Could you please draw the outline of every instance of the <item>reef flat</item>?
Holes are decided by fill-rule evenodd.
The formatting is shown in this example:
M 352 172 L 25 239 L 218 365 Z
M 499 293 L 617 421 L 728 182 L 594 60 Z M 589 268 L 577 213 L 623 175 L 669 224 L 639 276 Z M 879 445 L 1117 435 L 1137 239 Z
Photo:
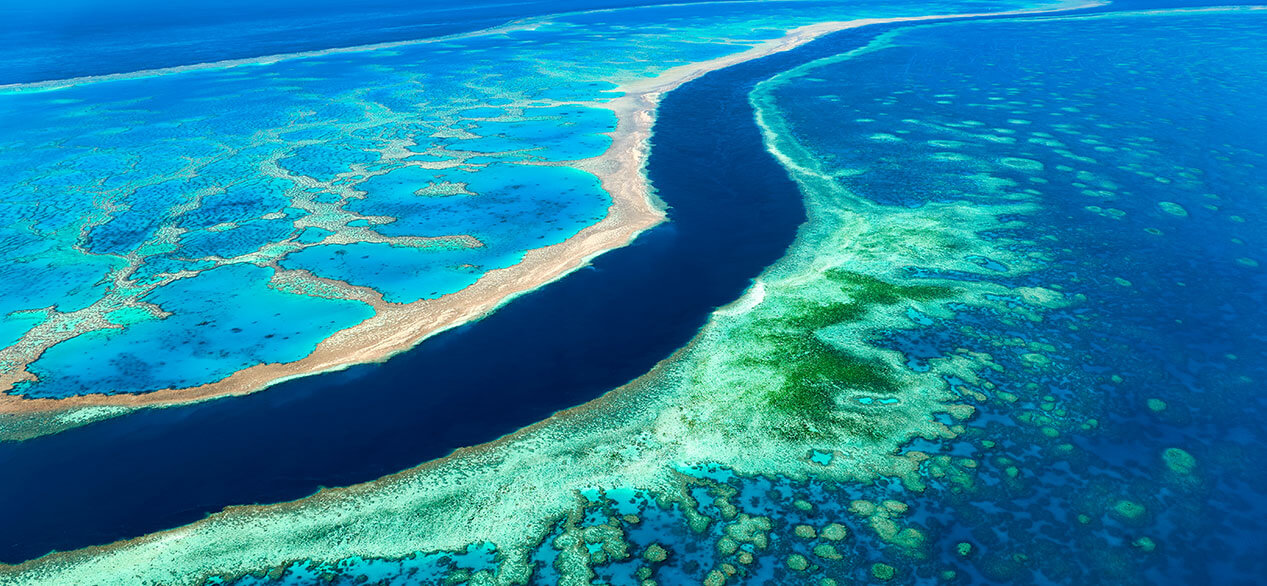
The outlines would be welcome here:
M 673 220 L 641 235 L 633 245 L 600 256 L 584 270 L 509 304 L 476 324 L 450 331 L 385 363 L 363 365 L 335 373 L 292 380 L 261 393 L 164 409 L 146 409 L 62 434 L 0 445 L 0 458 L 14 474 L 0 488 L 0 515 L 22 540 L 0 545 L 0 562 L 18 563 L 55 550 L 63 551 L 130 538 L 192 522 L 232 504 L 283 502 L 307 496 L 323 487 L 346 486 L 371 480 L 509 433 L 594 398 L 637 377 L 690 340 L 714 309 L 739 297 L 755 275 L 784 254 L 805 215 L 797 188 L 764 148 L 751 114 L 729 115 L 750 110 L 746 96 L 753 83 L 788 68 L 840 50 L 814 43 L 710 74 L 690 93 L 710 95 L 688 113 L 681 108 L 660 124 L 649 179 L 672 196 Z M 832 44 L 851 48 L 877 32 L 865 27 L 846 33 Z M 137 483 L 136 478 L 163 478 L 163 483 Z
M 195 525 L 104 548 L 55 555 L 10 570 L 24 579 L 66 583 L 123 575 L 138 581 L 192 581 L 211 574 L 242 583 L 337 581 L 514 583 L 654 580 L 663 583 L 887 581 L 1129 583 L 1253 576 L 1262 569 L 1250 545 L 1262 531 L 1258 418 L 1264 405 L 1252 392 L 1262 374 L 1261 295 L 1261 121 L 1252 117 L 1264 43 L 1261 13 L 1214 10 L 904 28 L 858 51 L 791 70 L 758 87 L 751 99 L 770 148 L 802 187 L 810 219 L 786 258 L 764 274 L 744 298 L 719 311 L 692 344 L 637 382 L 505 439 L 378 481 L 279 506 L 234 508 Z M 1124 73 L 1137 81 L 1131 92 L 1112 91 Z
M 792 47 L 846 25 L 836 22 L 801 25 L 810 17 L 785 7 L 751 11 L 665 7 L 562 15 L 460 36 L 6 87 L 8 189 L 16 196 L 3 208 L 16 219 L 6 237 L 12 241 L 1 353 L 0 434 L 12 440 L 50 433 L 144 406 L 165 406 L 251 392 L 290 378 L 387 358 L 435 333 L 486 314 L 516 295 L 550 282 L 661 220 L 640 170 L 657 95 L 703 72 Z M 561 46 L 626 57 L 553 66 Z M 672 15 L 673 27 L 641 26 L 639 35 L 619 35 L 631 14 L 654 20 Z M 826 3 L 815 19 L 864 16 L 870 11 Z M 48 288 L 22 288 L 34 270 L 50 274 Z M 18 114 L 32 110 L 63 125 L 32 125 Z M 75 193 L 56 209 L 40 203 L 51 193 Z M 165 145 L 135 157 L 136 140 Z M 504 58 L 512 66 L 493 73 L 490 67 Z M 71 123 L 82 130 L 65 140 Z

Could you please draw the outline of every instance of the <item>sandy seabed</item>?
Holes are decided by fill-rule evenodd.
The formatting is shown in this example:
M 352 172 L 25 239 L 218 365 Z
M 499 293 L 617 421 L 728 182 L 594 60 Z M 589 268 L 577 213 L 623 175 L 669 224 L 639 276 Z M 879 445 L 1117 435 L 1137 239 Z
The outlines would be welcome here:
M 299 361 L 253 365 L 216 382 L 188 388 L 170 388 L 142 394 L 89 394 L 57 399 L 0 395 L 0 440 L 30 438 L 136 408 L 180 405 L 219 397 L 249 394 L 293 378 L 342 369 L 356 364 L 381 362 L 416 345 L 432 335 L 483 317 L 517 296 L 547 284 L 579 268 L 601 253 L 627 245 L 640 233 L 665 220 L 665 211 L 658 205 L 644 171 L 657 107 L 662 94 L 709 72 L 804 45 L 824 35 L 862 26 L 940 19 L 1014 15 L 1097 6 L 1103 3 L 1072 3 L 1055 7 L 985 14 L 936 15 L 824 22 L 793 29 L 784 36 L 720 58 L 671 68 L 654 77 L 622 84 L 623 96 L 594 106 L 611 109 L 619 119 L 609 149 L 598 157 L 567 163 L 596 175 L 612 200 L 606 216 L 563 242 L 528 251 L 518 264 L 486 273 L 477 282 L 461 291 L 404 305 L 384 303 L 379 296 L 369 300 L 377 315 L 355 326 L 340 331 L 318 344 L 312 353 Z M 0 387 L 11 388 L 24 373 L 0 374 Z M 5 416 L 22 418 L 23 424 L 6 431 Z M 101 412 L 99 416 L 75 417 L 73 411 Z M 379 46 L 368 46 L 354 50 L 374 50 Z M 268 62 L 279 59 L 273 57 L 253 61 Z M 152 72 L 145 75 L 162 75 L 165 71 Z M 80 83 L 99 81 L 88 77 Z M 170 70 L 176 73 L 195 67 Z

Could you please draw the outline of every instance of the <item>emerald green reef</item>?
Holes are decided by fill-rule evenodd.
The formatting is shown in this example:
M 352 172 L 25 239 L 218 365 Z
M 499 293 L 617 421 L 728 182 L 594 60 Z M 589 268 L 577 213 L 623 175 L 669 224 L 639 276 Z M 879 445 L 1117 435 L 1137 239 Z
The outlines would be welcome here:
M 191 525 L 0 568 L 0 584 L 178 583 L 259 584 L 805 584 L 887 583 L 1044 584 L 1251 583 L 1267 571 L 1258 548 L 1267 532 L 1262 382 L 1267 374 L 1266 302 L 1267 198 L 1267 12 L 1252 8 L 1110 11 L 883 25 L 813 41 L 825 56 L 778 70 L 757 60 L 709 74 L 664 96 L 648 169 L 673 217 L 672 177 L 656 167 L 675 133 L 699 135 L 707 130 L 666 125 L 721 106 L 741 111 L 763 151 L 796 183 L 807 217 L 784 256 L 757 276 L 742 297 L 714 311 L 690 343 L 629 384 L 510 435 L 384 478 L 280 504 L 232 507 Z

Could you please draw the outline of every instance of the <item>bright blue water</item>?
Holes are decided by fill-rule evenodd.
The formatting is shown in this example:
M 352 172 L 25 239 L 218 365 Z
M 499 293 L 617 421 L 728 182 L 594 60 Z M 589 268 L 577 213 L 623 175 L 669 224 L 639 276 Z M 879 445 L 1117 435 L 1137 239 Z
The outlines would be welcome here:
M 1006 390 L 1023 398 L 1016 406 L 985 402 L 971 432 L 956 442 L 916 442 L 919 450 L 978 459 L 971 490 L 945 478 L 930 478 L 931 490 L 921 495 L 904 494 L 935 547 L 932 563 L 896 559 L 903 576 L 928 579 L 947 566 L 974 583 L 1253 583 L 1267 570 L 1260 546 L 1267 538 L 1267 461 L 1262 450 L 1267 404 L 1258 388 L 1267 376 L 1267 276 L 1260 265 L 1267 257 L 1267 99 L 1262 64 L 1267 62 L 1267 14 L 1176 15 L 1039 22 L 979 23 L 920 28 L 897 37 L 894 48 L 814 69 L 775 94 L 795 133 L 831 170 L 866 169 L 839 179 L 849 190 L 888 207 L 919 207 L 931 201 L 968 201 L 990 206 L 1009 197 L 981 188 L 979 173 L 1015 182 L 1003 191 L 1034 194 L 1039 209 L 1015 212 L 1013 226 L 986 236 L 1049 259 L 1040 271 L 1017 276 L 995 261 L 977 256 L 982 272 L 957 274 L 956 279 L 1058 288 L 1073 300 L 1068 308 L 1047 312 L 1042 322 L 1024 323 L 963 306 L 954 319 L 924 320 L 926 327 L 893 335 L 885 344 L 906 353 L 913 369 L 966 349 L 991 354 L 1004 369 L 986 374 L 985 394 Z M 1034 370 L 1021 357 L 1028 350 L 994 343 L 1014 339 L 1051 345 L 1052 368 Z M 1161 458 L 1170 447 L 1192 453 L 1198 468 L 1191 477 L 1171 472 Z M 1141 503 L 1148 512 L 1136 521 L 1111 511 L 1120 499 Z M 1045 411 L 1062 435 L 1048 438 L 1028 420 Z M 959 541 L 972 542 L 977 552 L 966 560 L 952 550 Z M 1154 553 L 1132 544 L 1143 536 L 1158 543 Z M 1039 408 L 1045 394 L 1067 412 Z M 1165 400 L 1164 411 L 1149 410 L 1148 399 Z M 1099 424 L 1089 431 L 1076 425 L 1091 418 Z M 863 577 L 852 565 L 840 575 Z M 934 275 L 908 266 L 911 275 Z
M 0 96 L 0 190 L 3 293 L 0 315 L 5 331 L 25 327 L 32 333 L 0 357 L 4 369 L 28 367 L 35 379 L 13 389 L 31 397 L 154 391 L 177 379 L 183 388 L 213 382 L 251 364 L 223 354 L 218 364 L 196 369 L 207 378 L 155 377 L 120 385 L 118 377 L 92 378 L 93 366 L 77 367 L 71 357 L 114 352 L 105 345 L 119 336 L 101 331 L 103 314 L 165 300 L 150 311 L 180 314 L 145 326 L 147 337 L 170 340 L 186 336 L 186 324 L 231 319 L 232 304 L 181 305 L 160 291 L 202 271 L 236 261 L 298 270 L 381 290 L 388 302 L 406 303 L 449 293 L 473 283 L 483 272 L 517 263 L 526 250 L 559 242 L 603 217 L 610 201 L 593 176 L 569 168 L 531 167 L 516 163 L 585 159 L 605 152 L 615 115 L 592 104 L 610 98 L 612 83 L 596 81 L 621 69 L 587 64 L 550 66 L 551 76 L 537 70 L 560 54 L 549 41 L 582 40 L 591 32 L 563 24 L 564 29 L 409 46 L 391 50 L 288 60 L 268 66 L 215 69 Z M 339 321 L 294 332 L 285 355 L 299 360 L 329 334 L 362 321 L 354 309 L 332 312 Z M 264 287 L 276 274 L 272 271 L 228 271 L 227 289 Z M 181 352 L 182 344 L 126 356 L 138 371 L 162 369 L 163 353 Z M 440 191 L 451 182 L 466 189 L 443 198 L 419 190 L 431 184 Z M 592 42 L 638 53 L 615 36 Z M 328 231 L 336 244 L 321 245 L 313 228 Z M 19 312 L 50 307 L 57 311 L 32 318 Z M 210 344 L 231 347 L 241 342 L 228 335 Z M 471 108 L 479 103 L 506 104 L 506 109 Z M 588 104 L 556 104 L 554 99 L 585 100 Z M 70 350 L 55 347 L 78 334 Z M 708 54 L 732 49 L 714 45 Z
M 860 42 L 866 36 L 842 35 L 834 41 L 712 73 L 665 96 L 647 171 L 660 196 L 671 205 L 670 222 L 641 235 L 632 246 L 601 255 L 586 269 L 521 298 L 480 321 L 440 335 L 382 365 L 370 365 L 284 383 L 262 393 L 172 409 L 143 412 L 20 443 L 0 444 L 0 466 L 15 471 L 11 482 L 0 483 L 0 513 L 13 530 L 4 533 L 0 559 L 11 561 L 136 535 L 189 522 L 229 504 L 282 501 L 308 495 L 317 488 L 366 481 L 499 436 L 583 402 L 639 376 L 690 339 L 712 309 L 736 299 L 760 270 L 783 254 L 803 216 L 800 193 L 764 148 L 746 96 L 753 84 L 781 70 Z
M 466 2 L 372 0 L 351 4 L 337 0 L 285 0 L 273 2 L 234 0 L 210 3 L 176 3 L 149 1 L 111 2 L 100 0 L 63 0 L 52 4 L 23 0 L 0 4 L 0 84 L 28 82 L 124 72 L 271 55 L 451 35 L 499 25 L 520 18 L 578 10 L 664 4 L 670 0 L 529 0 L 525 1 L 477 0 Z
M 593 178 L 572 170 L 528 165 L 594 158 L 609 146 L 616 119 L 603 105 L 620 83 L 655 75 L 672 66 L 732 54 L 790 27 L 822 19 L 981 10 L 980 1 L 886 3 L 882 8 L 818 0 L 771 4 L 707 3 L 552 16 L 522 27 L 382 48 L 122 79 L 50 89 L 9 88 L 0 93 L 0 239 L 0 280 L 9 283 L 0 316 L 5 331 L 27 326 L 29 333 L 0 350 L 0 367 L 25 383 L 13 389 L 29 395 L 112 394 L 160 390 L 68 375 L 76 369 L 40 364 L 44 351 L 77 336 L 83 360 L 95 355 L 84 344 L 105 340 L 106 314 L 123 309 L 161 315 L 175 310 L 152 303 L 156 291 L 215 267 L 247 262 L 271 271 L 234 273 L 238 289 L 288 282 L 287 295 L 321 294 L 356 304 L 363 292 L 347 285 L 380 289 L 389 303 L 434 298 L 470 284 L 482 273 L 518 262 L 527 250 L 560 241 L 602 218 L 610 200 Z M 163 10 L 139 21 L 152 37 L 118 33 L 105 37 L 120 45 L 185 30 Z M 231 305 L 202 305 L 201 313 L 158 322 L 168 340 L 181 335 L 181 324 L 227 319 Z M 207 16 L 204 25 L 226 29 L 223 44 L 253 27 L 253 11 L 242 11 L 232 26 Z M 212 383 L 243 364 L 228 354 L 193 385 Z M 331 331 L 312 323 L 290 343 L 314 349 Z M 86 35 L 65 48 L 67 54 L 94 45 L 96 36 Z M 129 355 L 142 363 L 166 360 L 161 353 Z M 159 61 L 182 52 L 172 49 L 154 53 Z M 355 326 L 360 320 L 344 319 L 334 330 Z M 337 44 L 337 34 L 311 41 Z M 320 242 L 313 227 L 333 233 Z M 215 344 L 237 344 L 231 335 Z
M 280 580 L 270 577 L 247 576 L 232 583 L 242 586 L 252 586 L 266 584 L 281 584 L 299 586 L 330 581 L 329 576 L 338 576 L 353 568 L 371 584 L 440 584 L 455 572 L 463 571 L 472 573 L 484 570 L 495 571 L 497 566 L 495 558 L 496 551 L 491 544 L 472 545 L 464 551 L 438 553 L 388 560 L 379 559 L 351 558 L 330 564 L 302 563 L 291 566 Z M 221 579 L 212 579 L 207 584 L 222 584 Z
M 36 386 L 32 396 L 68 396 L 91 384 L 107 384 L 116 389 L 135 392 L 153 388 L 191 386 L 203 381 L 222 377 L 253 364 L 294 361 L 311 351 L 304 335 L 315 330 L 330 335 L 347 322 L 356 323 L 374 315 L 369 305 L 306 296 L 285 294 L 241 273 L 267 273 L 266 269 L 248 265 L 232 265 L 211 270 L 158 291 L 146 299 L 174 312 L 165 319 L 153 318 L 123 330 L 104 330 L 85 334 L 50 349 L 39 362 L 36 375 L 58 382 Z M 204 320 L 207 305 L 227 305 L 235 309 L 217 319 Z M 142 360 L 138 356 L 164 356 L 168 359 Z M 92 360 L 84 361 L 84 354 L 91 354 Z M 178 321 L 175 327 L 166 320 Z M 253 283 L 242 288 L 241 282 Z
M 1047 380 L 1055 394 L 1102 418 L 1104 433 L 1078 440 L 1081 455 L 1058 465 L 1033 430 L 1006 424 L 1010 450 L 1034 472 L 1019 493 L 1002 479 L 999 463 L 985 457 L 982 484 L 997 487 L 966 500 L 940 485 L 921 498 L 919 523 L 948 545 L 967 538 L 986 549 L 982 559 L 961 563 L 947 550 L 939 553 L 979 581 L 1067 581 L 1093 567 L 1101 580 L 1118 579 L 1122 560 L 1104 557 L 1096 540 L 1125 528 L 1111 518 L 1085 531 L 1066 522 L 1072 508 L 1103 510 L 1103 501 L 1128 493 L 1154 511 L 1149 532 L 1164 544 L 1167 560 L 1149 579 L 1200 582 L 1262 575 L 1253 547 L 1261 541 L 1261 401 L 1239 377 L 1261 378 L 1261 272 L 1236 261 L 1245 250 L 1262 251 L 1260 202 L 1231 196 L 1246 185 L 1262 185 L 1257 168 L 1225 164 L 1261 152 L 1260 97 L 1244 92 L 1247 52 L 1230 59 L 1196 21 L 1182 26 L 1150 30 L 1187 43 L 1114 45 L 1139 25 L 1107 26 L 1092 36 L 1084 25 L 1046 25 L 992 25 L 987 38 L 939 28 L 901 48 L 844 66 L 834 74 L 851 82 L 831 92 L 858 92 L 851 104 L 897 83 L 1007 85 L 1021 75 L 1033 87 L 1114 82 L 1124 75 L 1189 82 L 1141 89 L 1173 101 L 1124 97 L 1115 115 L 1141 126 L 1168 118 L 1195 121 L 1154 147 L 1168 164 L 1176 161 L 1211 170 L 1202 180 L 1222 200 L 1210 211 L 1200 193 L 1177 193 L 1189 216 L 1181 219 L 1158 210 L 1156 198 L 1124 198 L 1113 205 L 1127 212 L 1120 221 L 1088 212 L 1085 195 L 1062 185 L 1049 200 L 1050 224 L 1027 227 L 1060 238 L 1073 252 L 1058 259 L 1059 270 L 1098 300 L 1085 338 L 1043 329 L 1028 335 L 1061 341 L 1076 370 L 1123 373 L 1128 383 L 1076 397 L 1070 384 Z M 734 123 L 751 83 L 795 64 L 858 44 L 858 34 L 708 76 L 667 97 L 649 172 L 673 209 L 674 223 L 654 230 L 632 247 L 600 258 L 594 267 L 523 299 L 478 324 L 455 331 L 387 364 L 290 383 L 263 394 L 174 410 L 139 414 L 23 444 L 0 446 L 0 465 L 19 472 L 16 483 L 0 485 L 3 517 L 20 541 L 6 544 L 5 560 L 116 538 L 183 522 L 227 503 L 289 499 L 317 486 L 367 479 L 515 428 L 630 378 L 691 335 L 707 308 L 733 299 L 749 276 L 779 255 L 798 219 L 795 191 L 761 149 L 755 127 Z M 1156 474 L 1156 450 L 1179 444 L 1199 458 L 1204 481 L 1194 494 Z M 963 340 L 929 335 L 918 340 L 892 340 L 913 355 Z M 1047 560 L 1043 575 L 1006 560 L 1014 550 Z M 925 179 L 897 164 L 877 180 L 902 185 Z M 892 107 L 935 117 L 936 110 L 916 93 Z M 1149 194 L 1157 180 L 1131 171 L 1116 182 Z M 894 205 L 919 205 L 890 187 L 863 191 Z M 996 73 L 987 73 L 949 48 L 992 56 Z M 1146 415 L 1140 405 L 1145 397 L 1164 397 L 1171 406 L 1162 416 Z M 901 74 L 860 85 L 852 66 Z M 1101 79 L 1081 74 L 1127 61 L 1136 69 Z M 1209 153 L 1200 148 L 1212 135 L 1241 149 Z M 809 135 L 825 110 L 809 108 L 799 114 Z M 1084 567 L 1070 567 L 1068 543 L 1087 551 Z M 1208 51 L 1220 58 L 1199 69 L 1188 61 Z M 671 535 L 681 522 L 651 523 L 658 535 Z M 455 421 L 447 413 L 478 409 L 482 417 Z M 922 449 L 974 452 L 973 445 L 956 444 Z M 1084 40 L 1066 53 L 1049 51 L 1073 38 Z M 853 134 L 814 137 L 826 147 Z M 1076 71 L 1055 66 L 1076 51 Z M 1111 276 L 1127 277 L 1135 287 L 1126 294 Z M 959 319 L 987 327 L 991 318 L 965 315 Z M 1252 39 L 1258 24 L 1229 39 Z M 1241 228 L 1227 226 L 1231 214 L 1246 220 Z M 863 551 L 883 551 L 879 543 L 864 542 Z M 701 186 L 699 168 L 711 171 Z M 1142 231 L 1157 226 L 1163 237 Z M 768 495 L 762 484 L 751 495 Z
M 1254 584 L 1267 571 L 1260 547 L 1267 535 L 1263 420 L 1267 406 L 1257 388 L 1267 375 L 1264 300 L 1267 280 L 1258 264 L 1267 254 L 1267 214 L 1264 210 L 1267 133 L 1261 64 L 1267 57 L 1267 15 L 1167 16 L 1075 21 L 979 23 L 917 29 L 898 38 L 897 47 L 819 69 L 779 90 L 779 103 L 793 124 L 793 131 L 836 168 L 868 168 L 867 173 L 843 177 L 850 189 L 886 206 L 920 207 L 932 200 L 998 203 L 972 179 L 984 171 L 1036 190 L 1040 209 L 1015 215 L 1019 225 L 995 236 L 1051 258 L 1045 269 L 1017 277 L 992 258 L 971 258 L 985 271 L 955 275 L 956 279 L 1054 287 L 1085 299 L 1046 314 L 1042 322 L 1019 324 L 964 306 L 952 320 L 911 316 L 923 328 L 894 334 L 883 343 L 906 353 L 912 370 L 964 348 L 991 353 L 1004 370 L 986 374 L 986 395 L 1005 390 L 1026 398 L 1018 405 L 984 402 L 968 433 L 953 441 L 915 441 L 910 448 L 979 461 L 968 486 L 930 475 L 928 491 L 914 495 L 892 481 L 840 488 L 809 483 L 729 478 L 747 512 L 776 518 L 771 553 L 746 571 L 746 583 L 806 583 L 778 560 L 800 552 L 833 578 L 869 583 L 872 562 L 895 565 L 900 583 L 946 581 L 939 573 L 950 570 L 955 584 Z M 720 536 L 715 526 L 703 535 L 688 531 L 681 513 L 658 509 L 643 495 L 634 495 L 630 505 L 643 521 L 626 535 L 635 552 L 654 542 L 669 545 L 674 554 L 655 571 L 660 583 L 695 583 L 720 562 L 711 545 Z M 913 507 L 903 524 L 920 528 L 933 544 L 927 559 L 886 544 L 845 508 L 852 499 L 900 499 Z M 820 527 L 827 520 L 845 520 L 851 532 L 838 562 L 811 553 L 811 541 L 787 538 L 787 528 L 803 522 Z M 990 343 L 1015 337 L 1051 345 L 1052 368 L 1035 372 L 1014 352 Z M 1039 411 L 1034 395 L 1050 395 L 1067 413 L 1050 413 L 1063 435 L 1053 439 L 1025 421 Z M 365 569 L 391 570 L 373 577 L 399 580 L 406 568 L 395 562 L 350 560 L 339 572 L 349 584 Z M 1178 447 L 1192 453 L 1198 465 L 1191 477 L 1169 471 L 1160 460 L 1162 450 Z M 597 576 L 606 583 L 628 584 L 638 561 L 602 565 Z M 1148 512 L 1134 521 L 1111 510 L 1120 498 L 1140 502 Z M 536 554 L 542 584 L 552 581 L 549 537 Z M 695 491 L 705 515 L 721 518 L 707 494 Z M 798 512 L 786 503 L 802 497 L 816 504 L 813 512 Z M 1148 398 L 1165 400 L 1165 411 L 1147 409 Z M 1155 541 L 1155 552 L 1134 544 L 1142 536 Z M 593 509 L 595 523 L 617 512 Z M 901 139 L 874 141 L 878 129 Z M 955 551 L 961 541 L 973 546 L 967 556 Z M 1091 419 L 1099 425 L 1079 431 L 1077 423 Z
M 391 236 L 466 233 L 480 240 L 483 246 L 476 249 L 433 250 L 365 243 L 315 246 L 286 257 L 282 267 L 305 269 L 357 285 L 370 286 L 382 292 L 388 302 L 406 303 L 457 291 L 475 282 L 486 270 L 513 265 L 522 259 L 524 250 L 556 244 L 603 217 L 610 199 L 593 195 L 601 193 L 597 177 L 568 167 L 533 167 L 493 164 L 474 172 L 446 171 L 435 174 L 436 180 L 461 183 L 479 196 L 441 196 L 421 197 L 413 193 L 428 181 L 417 182 L 417 176 L 396 180 L 397 170 L 363 186 L 370 197 L 350 204 L 348 208 L 366 216 L 387 216 L 398 219 L 377 229 L 380 233 Z

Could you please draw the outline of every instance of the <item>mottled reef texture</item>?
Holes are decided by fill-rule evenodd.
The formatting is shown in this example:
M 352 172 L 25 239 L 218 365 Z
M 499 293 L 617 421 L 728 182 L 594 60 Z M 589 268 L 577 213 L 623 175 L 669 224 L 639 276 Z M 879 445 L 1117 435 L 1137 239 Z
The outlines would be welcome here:
M 735 12 L 714 20 L 695 15 L 670 27 L 657 22 L 628 37 L 614 22 L 571 22 L 604 15 L 563 15 L 451 38 L 349 49 L 18 87 L 8 97 L 81 116 L 77 101 L 38 103 L 47 88 L 95 99 L 94 88 L 123 84 L 96 136 L 84 139 L 91 153 L 51 149 L 32 160 L 35 177 L 15 177 L 16 192 L 37 198 L 51 188 L 93 198 L 67 201 L 36 221 L 57 225 L 22 235 L 33 246 L 55 239 L 63 253 L 55 259 L 35 252 L 13 267 L 46 262 L 59 284 L 30 299 L 13 297 L 13 341 L 0 351 L 0 439 L 25 439 L 148 407 L 162 407 L 254 392 L 280 381 L 388 358 L 438 332 L 478 318 L 513 298 L 575 270 L 596 254 L 627 244 L 637 233 L 662 221 L 641 171 L 658 95 L 707 71 L 797 46 L 832 31 L 878 22 L 911 21 L 927 16 L 804 23 L 871 13 L 847 7 L 831 7 L 818 18 L 777 6 L 761 16 Z M 474 199 L 521 186 L 490 179 L 506 169 L 517 178 L 542 165 L 575 167 L 598 179 L 566 200 L 572 204 L 611 196 L 599 218 L 568 208 L 573 225 L 547 228 L 559 211 L 499 211 L 472 235 L 439 229 L 425 221 L 443 212 L 418 202 L 437 197 Z M 301 98 L 289 109 L 258 103 L 240 111 L 263 113 L 258 120 L 193 116 L 180 120 L 147 119 L 129 104 L 154 99 L 147 84 L 172 79 L 193 94 L 203 90 L 202 74 L 238 89 L 232 100 Z M 269 297 L 268 311 L 285 306 L 294 314 L 273 316 L 296 331 L 256 331 L 268 318 L 250 322 L 251 335 L 268 339 L 253 346 L 241 343 L 231 321 L 251 300 L 237 299 L 191 307 L 173 292 L 195 281 L 229 291 L 257 285 Z M 191 141 L 179 129 L 208 123 L 211 142 L 184 146 L 209 151 L 172 168 L 150 169 L 128 158 L 129 137 L 143 127 L 161 141 Z M 533 124 L 559 124 L 559 109 L 574 114 L 615 113 L 615 128 L 581 124 L 560 142 L 541 141 Z M 376 180 L 406 173 L 418 186 L 405 208 L 377 208 L 394 196 L 377 191 Z M 373 83 L 348 90 L 320 68 L 338 66 L 344 58 Z M 266 64 L 277 81 L 262 88 L 241 87 L 243 66 Z M 94 166 L 132 170 L 87 187 L 78 183 Z M 498 242 L 538 232 L 552 244 L 540 248 Z M 896 7 L 898 13 L 955 11 L 976 4 Z M 438 73 L 425 67 L 460 55 L 462 68 Z M 326 91 L 336 91 L 346 110 L 323 111 Z M 573 60 L 581 46 L 606 54 L 606 61 Z M 244 194 L 275 206 L 255 209 L 234 199 Z M 535 187 L 548 194 L 567 184 L 554 178 Z M 75 168 L 74 174 L 39 173 L 56 164 Z M 489 72 L 498 58 L 510 60 L 506 74 Z M 561 55 L 550 40 L 578 42 Z M 470 88 L 496 108 L 470 101 Z M 490 181 L 489 192 L 471 192 L 478 181 Z M 701 42 L 683 45 L 674 39 L 693 35 Z M 555 63 L 544 78 L 535 63 Z M 258 186 L 239 177 L 260 177 Z
M 994 445 L 971 420 L 978 411 L 1022 403 L 1017 426 L 1049 439 L 1054 454 L 1074 453 L 1062 434 L 1095 429 L 1098 423 L 1075 399 L 1054 398 L 1039 384 L 1003 387 L 992 381 L 998 372 L 1020 372 L 1036 381 L 1056 377 L 1087 388 L 1118 382 L 1114 373 L 1076 369 L 1053 343 L 999 332 L 1049 326 L 1049 317 L 1083 301 L 1045 281 L 1053 257 L 1026 233 L 1044 211 L 1041 162 L 1026 158 L 953 159 L 974 171 L 954 177 L 972 193 L 928 198 L 917 205 L 890 205 L 851 191 L 846 180 L 864 170 L 829 165 L 784 115 L 778 92 L 817 69 L 885 49 L 898 35 L 890 34 L 857 52 L 787 72 L 758 87 L 751 96 L 769 148 L 803 190 L 810 218 L 785 258 L 765 272 L 743 298 L 717 311 L 693 342 L 638 381 L 500 440 L 367 484 L 327 491 L 291 504 L 234 508 L 190 526 L 113 545 L 55 555 L 0 571 L 0 583 L 194 582 L 209 576 L 250 581 L 264 576 L 355 575 L 361 567 L 429 558 L 418 552 L 448 552 L 436 570 L 453 583 L 525 584 L 537 570 L 568 584 L 585 583 L 617 566 L 650 580 L 666 560 L 694 554 L 690 546 L 645 542 L 644 522 L 674 514 L 715 553 L 716 567 L 699 569 L 710 585 L 759 571 L 793 580 L 809 571 L 829 585 L 844 544 L 872 541 L 898 555 L 861 566 L 872 580 L 910 579 L 895 560 L 925 559 L 931 550 L 926 532 L 909 521 L 910 505 L 894 498 L 846 498 L 846 507 L 791 523 L 825 505 L 812 496 L 873 482 L 914 495 L 937 483 L 952 493 L 974 490 L 979 459 L 917 448 L 969 437 L 985 448 Z M 891 342 L 922 327 L 965 316 L 986 316 L 992 326 L 969 320 L 955 327 L 964 345 L 920 362 Z M 1174 489 L 1194 486 L 1201 462 L 1177 447 L 1162 456 Z M 1103 515 L 1128 528 L 1149 518 L 1149 506 L 1106 494 Z M 966 142 L 1014 135 L 1016 131 L 988 134 L 969 122 L 940 128 Z M 1025 571 L 1020 554 L 986 563 L 999 579 Z M 782 547 L 777 568 L 761 557 L 797 538 L 813 547 L 802 554 Z M 1151 536 L 1125 535 L 1127 553 L 1156 548 Z M 904 140 L 896 125 L 863 139 L 890 144 Z M 1032 128 L 1043 156 L 1066 156 Z M 964 559 L 975 555 L 972 542 L 953 544 Z M 752 485 L 766 489 L 765 501 L 745 493 Z M 1009 465 L 1005 485 L 1026 473 Z M 1089 327 L 1076 318 L 1059 328 Z M 954 149 L 945 136 L 936 147 Z

